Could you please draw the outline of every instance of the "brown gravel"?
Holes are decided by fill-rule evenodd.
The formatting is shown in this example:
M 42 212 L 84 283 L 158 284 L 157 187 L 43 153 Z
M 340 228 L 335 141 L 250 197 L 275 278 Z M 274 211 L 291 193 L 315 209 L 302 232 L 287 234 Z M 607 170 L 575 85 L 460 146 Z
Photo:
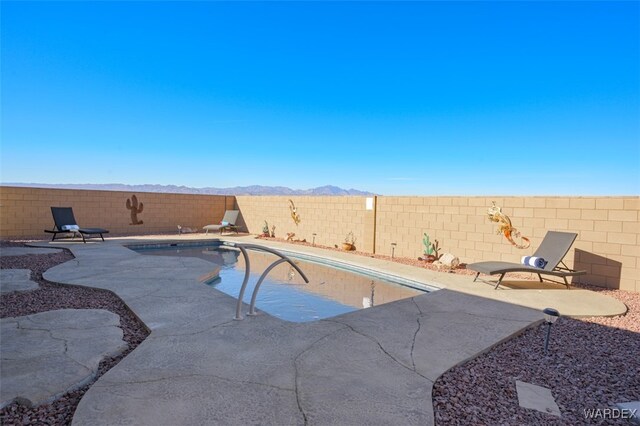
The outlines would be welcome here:
M 392 257 L 388 255 L 373 254 L 356 250 L 352 251 L 345 251 L 338 247 L 327 246 L 300 241 L 288 241 L 282 238 L 276 238 L 257 236 L 255 238 L 270 241 L 275 241 L 289 244 L 320 248 L 335 251 L 366 257 L 390 261 L 407 265 L 431 270 L 444 273 L 453 273 L 463 275 L 475 275 L 476 272 L 465 268 L 467 264 L 461 263 L 457 268 L 450 270 L 446 270 L 438 267 L 431 263 L 418 259 L 418 257 L 414 258 L 398 257 L 399 256 Z M 509 278 L 527 279 L 531 279 L 534 274 L 524 273 L 510 273 Z
M 613 290 L 600 290 L 601 292 L 624 302 L 629 308 L 627 315 L 607 318 L 599 317 L 579 320 L 561 317 L 552 328 L 548 356 L 544 355 L 543 347 L 546 324 L 534 327 L 464 364 L 453 368 L 439 378 L 434 385 L 433 396 L 436 425 L 482 425 L 543 424 L 548 425 L 615 424 L 628 425 L 630 420 L 586 419 L 583 409 L 611 408 L 616 402 L 640 401 L 640 294 Z M 519 407 L 515 385 L 516 379 L 550 388 L 562 414 L 561 418 Z
M 394 257 L 378 254 L 373 254 L 356 250 L 350 251 L 345 251 L 338 247 L 327 246 L 300 241 L 288 241 L 282 238 L 275 238 L 259 236 L 255 238 L 270 241 L 275 241 L 283 243 L 313 247 L 334 251 L 337 251 L 350 254 L 400 263 L 412 266 L 419 267 L 436 271 L 441 271 L 437 266 L 422 260 L 401 257 Z M 462 264 L 458 267 L 450 272 L 454 273 L 468 275 L 475 274 L 475 272 L 466 269 L 464 264 Z
M 116 295 L 106 290 L 56 284 L 42 278 L 42 273 L 53 266 L 73 259 L 73 255 L 68 251 L 48 255 L 0 256 L 0 269 L 32 269 L 32 280 L 38 282 L 40 288 L 29 292 L 16 292 L 0 296 L 0 317 L 13 317 L 60 309 L 105 309 L 120 316 L 120 323 L 128 349 L 117 357 L 104 359 L 100 365 L 96 379 L 114 366 L 145 339 L 149 333 L 147 329 Z M 0 425 L 69 425 L 79 401 L 95 380 L 81 388 L 67 393 L 52 403 L 30 408 L 14 403 L 0 410 Z M 2 241 L 0 247 L 24 246 L 24 242 L 10 242 Z

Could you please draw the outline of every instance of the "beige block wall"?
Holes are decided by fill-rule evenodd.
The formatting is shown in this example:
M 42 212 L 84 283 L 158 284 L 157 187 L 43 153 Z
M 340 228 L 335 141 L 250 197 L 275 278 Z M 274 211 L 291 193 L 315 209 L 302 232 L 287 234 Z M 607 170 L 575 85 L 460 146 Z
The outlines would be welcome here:
M 224 214 L 226 202 L 228 208 L 233 208 L 234 197 L 178 194 L 150 193 L 135 193 L 139 201 L 144 205 L 143 213 L 138 214 L 138 219 L 144 222 L 140 225 L 131 225 L 131 211 L 126 208 L 126 202 L 134 193 L 114 191 L 98 191 L 30 188 L 1 186 L 0 191 L 0 238 L 49 238 L 52 234 L 45 234 L 43 230 L 54 228 L 50 207 L 72 207 L 78 224 L 83 227 L 100 227 L 108 229 L 111 234 L 140 234 L 177 232 L 177 225 L 200 228 L 205 225 L 219 222 Z
M 348 233 L 352 231 L 356 239 L 356 246 L 359 250 L 366 245 L 371 236 L 365 237 L 365 197 L 299 196 L 295 197 L 279 196 L 236 196 L 236 202 L 248 231 L 254 234 L 261 234 L 265 219 L 270 226 L 276 225 L 275 235 L 286 239 L 288 233 L 292 232 L 296 234 L 295 238 L 312 242 L 314 232 L 316 244 L 328 246 L 340 245 Z M 293 200 L 301 220 L 297 227 L 291 217 L 289 200 Z
M 388 197 L 376 196 L 376 212 L 365 211 L 365 197 L 273 197 L 239 196 L 235 198 L 250 233 L 260 234 L 264 220 L 276 225 L 276 237 L 286 237 L 286 232 L 296 232 L 296 238 L 312 240 L 312 233 L 316 233 L 316 243 L 328 246 L 339 245 L 350 230 L 357 236 L 357 249 L 372 252 L 375 240 L 375 253 L 389 255 L 394 242 L 396 256 L 414 258 L 423 255 L 422 236 L 426 231 L 433 241 L 438 238 L 442 252 L 451 252 L 466 263 L 488 260 L 519 262 L 521 256 L 532 253 L 542 240 L 547 230 L 578 232 L 578 239 L 564 260 L 570 267 L 587 270 L 589 275 L 578 277 L 576 281 L 612 288 L 640 291 L 640 254 L 639 197 Z M 514 227 L 531 240 L 530 249 L 516 249 L 501 235 L 497 235 L 498 225 L 487 220 L 487 211 L 494 200 L 511 219 Z M 294 201 L 302 220 L 297 228 L 291 220 L 288 202 L 290 198 Z
M 522 255 L 532 254 L 539 245 L 548 230 L 575 232 L 579 235 L 564 261 L 572 268 L 588 270 L 588 276 L 577 277 L 576 281 L 612 288 L 640 291 L 640 240 L 639 211 L 640 205 L 638 197 L 378 197 L 377 218 L 376 253 L 391 254 L 391 242 L 397 242 L 396 255 L 415 258 L 422 254 L 422 236 L 425 231 L 431 238 L 439 240 L 442 252 L 451 252 L 467 263 L 488 260 L 519 262 Z M 514 227 L 531 240 L 531 247 L 527 249 L 517 249 L 508 242 L 503 235 L 497 235 L 498 225 L 487 220 L 487 211 L 494 200 L 511 219 Z
M 2 186 L 0 190 L 0 238 L 28 237 L 47 238 L 43 231 L 52 227 L 50 206 L 72 206 L 80 226 L 109 228 L 113 234 L 140 234 L 175 231 L 178 224 L 197 228 L 220 221 L 226 209 L 239 208 L 241 212 L 240 225 L 253 234 L 260 234 L 264 221 L 276 226 L 276 236 L 286 238 L 287 232 L 295 232 L 297 238 L 312 242 L 314 232 L 316 244 L 328 246 L 340 245 L 349 231 L 354 233 L 358 250 L 391 255 L 391 243 L 396 243 L 395 256 L 414 258 L 422 255 L 422 233 L 427 232 L 433 240 L 438 239 L 443 252 L 451 252 L 467 263 L 488 260 L 518 261 L 522 255 L 531 254 L 542 240 L 547 230 L 578 232 L 578 238 L 565 260 L 570 267 L 588 270 L 588 275 L 577 278 L 582 282 L 612 288 L 640 291 L 640 197 L 375 197 L 375 211 L 366 211 L 366 197 L 289 196 L 217 196 L 153 193 L 136 193 L 140 202 L 144 203 L 144 211 L 139 216 L 144 225 L 131 225 L 130 211 L 125 208 L 126 200 L 134 194 L 126 192 L 19 188 Z M 489 221 L 486 213 L 494 200 L 511 219 L 514 227 L 531 239 L 531 249 L 516 249 L 501 235 L 496 234 L 498 225 Z M 288 199 L 292 199 L 302 220 L 297 227 L 291 219 Z

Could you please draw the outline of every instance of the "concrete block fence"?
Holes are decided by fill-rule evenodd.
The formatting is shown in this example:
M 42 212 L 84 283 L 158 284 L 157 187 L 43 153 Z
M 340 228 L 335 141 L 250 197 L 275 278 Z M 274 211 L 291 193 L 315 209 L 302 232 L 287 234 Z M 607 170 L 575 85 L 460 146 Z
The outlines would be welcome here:
M 588 284 L 640 292 L 640 198 L 632 196 L 602 197 L 548 197 L 497 196 L 445 197 L 379 196 L 375 197 L 283 196 L 222 196 L 102 191 L 47 189 L 1 186 L 0 191 L 0 237 L 4 239 L 29 237 L 46 238 L 43 229 L 53 226 L 49 206 L 72 206 L 80 226 L 98 226 L 110 229 L 112 233 L 130 235 L 176 232 L 178 225 L 196 228 L 220 221 L 226 209 L 238 208 L 241 212 L 240 223 L 248 233 L 260 234 L 265 220 L 274 227 L 276 236 L 286 238 L 287 233 L 295 233 L 295 238 L 327 246 L 340 245 L 350 231 L 355 236 L 357 249 L 367 252 L 390 255 L 393 243 L 396 256 L 415 258 L 422 255 L 422 237 L 425 232 L 438 241 L 443 252 L 451 252 L 467 263 L 485 260 L 519 261 L 522 255 L 531 254 L 541 241 L 547 230 L 577 232 L 578 238 L 565 260 L 570 267 L 587 270 L 588 274 L 577 279 Z M 487 210 L 494 200 L 511 219 L 513 226 L 531 240 L 531 249 L 516 249 L 503 236 L 496 233 L 498 225 L 487 220 Z M 135 195 L 145 208 L 137 217 L 143 224 L 133 225 L 125 201 Z M 298 225 L 292 220 L 289 200 L 293 201 L 301 220 Z

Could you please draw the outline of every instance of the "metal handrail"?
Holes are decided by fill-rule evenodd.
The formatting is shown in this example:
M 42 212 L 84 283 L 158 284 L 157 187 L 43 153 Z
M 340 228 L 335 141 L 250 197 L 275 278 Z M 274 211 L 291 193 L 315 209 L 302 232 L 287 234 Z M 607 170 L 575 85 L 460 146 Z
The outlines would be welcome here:
M 255 308 L 255 304 L 257 296 L 258 291 L 263 281 L 271 270 L 277 266 L 288 261 L 285 259 L 279 259 L 274 262 L 267 268 L 265 270 L 258 280 L 255 286 L 251 299 L 249 313 L 248 311 L 247 315 L 254 316 L 256 315 Z
M 259 251 L 264 251 L 275 255 L 281 258 L 272 263 L 268 268 L 267 267 L 257 282 L 253 292 L 250 305 L 250 309 L 247 315 L 256 315 L 255 310 L 255 303 L 260 286 L 267 275 L 273 268 L 282 263 L 287 262 L 295 269 L 296 269 L 307 284 L 309 281 L 303 271 L 288 257 L 274 249 L 252 244 L 241 244 L 230 242 L 224 242 L 223 245 L 239 249 L 243 255 L 245 260 L 245 273 L 243 282 L 240 291 L 236 308 L 236 313 L 235 320 L 242 320 L 243 318 L 241 311 L 242 301 L 249 277 L 250 273 L 250 264 L 249 257 L 247 253 L 247 249 L 251 249 Z

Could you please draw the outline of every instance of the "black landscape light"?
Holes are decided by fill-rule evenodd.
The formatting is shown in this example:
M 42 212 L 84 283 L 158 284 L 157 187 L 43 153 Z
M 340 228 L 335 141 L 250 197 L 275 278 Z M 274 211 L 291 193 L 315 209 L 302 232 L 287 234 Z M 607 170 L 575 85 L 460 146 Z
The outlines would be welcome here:
M 315 233 L 312 234 L 313 238 L 312 245 L 315 246 L 315 238 L 317 234 Z
M 550 308 L 545 308 L 543 311 L 544 318 L 547 325 L 547 331 L 545 339 L 544 352 L 546 356 L 548 352 L 548 347 L 551 328 L 552 324 L 556 322 L 560 315 L 556 309 Z
M 393 259 L 394 258 L 395 246 L 398 244 L 394 242 L 395 243 L 391 243 L 392 251 L 391 255 L 391 259 Z

